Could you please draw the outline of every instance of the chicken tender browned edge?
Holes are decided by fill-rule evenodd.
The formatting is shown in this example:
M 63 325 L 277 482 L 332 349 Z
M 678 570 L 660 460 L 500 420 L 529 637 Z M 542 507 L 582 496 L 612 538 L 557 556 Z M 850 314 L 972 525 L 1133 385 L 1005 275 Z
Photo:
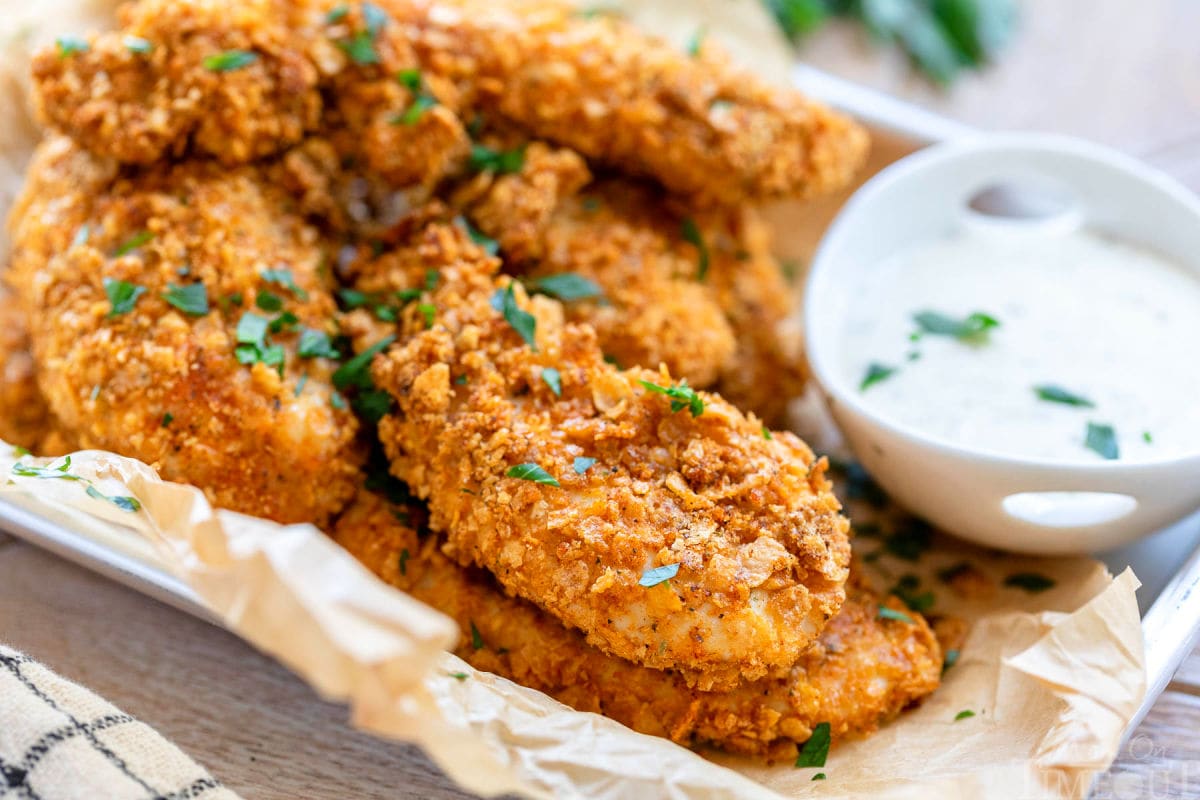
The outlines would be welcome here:
M 938 687 L 943 659 L 938 644 L 925 620 L 892 598 L 880 599 L 859 578 L 852 578 L 847 602 L 825 628 L 818 640 L 781 676 L 752 681 L 727 691 L 708 692 L 692 690 L 677 673 L 636 666 L 591 647 L 583 637 L 529 603 L 509 597 L 481 570 L 461 567 L 442 554 L 439 536 L 417 532 L 422 512 L 363 491 L 337 523 L 334 538 L 382 579 L 454 618 L 464 633 L 455 653 L 479 669 L 493 672 L 547 693 L 578 710 L 603 713 L 640 732 L 666 737 L 685 745 L 709 744 L 734 752 L 789 759 L 820 722 L 829 723 L 834 740 L 865 735 Z M 877 612 L 881 604 L 903 614 L 897 619 L 882 619 Z

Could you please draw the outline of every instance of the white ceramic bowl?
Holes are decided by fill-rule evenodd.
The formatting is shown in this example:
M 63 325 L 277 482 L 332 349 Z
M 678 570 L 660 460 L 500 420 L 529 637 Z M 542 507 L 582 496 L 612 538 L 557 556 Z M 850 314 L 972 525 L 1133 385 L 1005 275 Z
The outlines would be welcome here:
M 1100 551 L 1156 531 L 1200 507 L 1200 452 L 1156 461 L 1069 462 L 1016 458 L 973 450 L 890 420 L 865 403 L 838 364 L 838 338 L 855 297 L 854 291 L 889 254 L 972 223 L 968 202 L 982 190 L 999 185 L 1055 186 L 1072 198 L 1066 211 L 1041 222 L 989 220 L 988 224 L 1071 226 L 1081 223 L 1154 249 L 1200 275 L 1200 201 L 1180 184 L 1120 153 L 1083 141 L 1043 134 L 1002 134 L 973 137 L 933 147 L 901 160 L 873 178 L 850 199 L 825 236 L 811 266 L 804 306 L 806 346 L 813 372 L 846 439 L 865 468 L 900 503 L 942 529 L 979 543 L 1002 549 L 1047 554 Z M 1179 367 L 1200 370 L 1199 341 L 1196 362 Z

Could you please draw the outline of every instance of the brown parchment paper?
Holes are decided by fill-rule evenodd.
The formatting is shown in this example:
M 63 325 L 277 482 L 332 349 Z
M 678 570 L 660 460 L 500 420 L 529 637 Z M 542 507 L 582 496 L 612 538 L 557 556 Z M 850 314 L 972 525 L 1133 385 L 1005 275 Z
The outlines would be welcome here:
M 21 477 L 12 472 L 13 463 L 46 464 L 0 443 L 0 493 L 7 499 L 126 554 L 162 564 L 185 581 L 227 627 L 283 662 L 326 697 L 348 702 L 356 726 L 418 744 L 460 785 L 484 795 L 512 792 L 531 797 L 803 798 L 1071 798 L 1084 796 L 1093 776 L 1108 766 L 1146 688 L 1135 577 L 1129 571 L 1113 579 L 1099 563 L 1085 558 L 1034 560 L 1002 556 L 942 537 L 915 563 L 889 553 L 883 543 L 863 536 L 856 546 L 860 553 L 881 553 L 869 567 L 881 588 L 910 573 L 938 591 L 935 612 L 955 614 L 971 622 L 971 633 L 938 693 L 870 738 L 836 747 L 817 782 L 814 770 L 765 764 L 717 753 L 696 754 L 661 739 L 637 734 L 606 718 L 574 711 L 541 694 L 472 668 L 444 651 L 459 634 L 449 619 L 379 582 L 311 525 L 287 526 L 212 508 L 197 489 L 161 481 L 147 465 L 106 452 L 74 453 L 68 474 L 81 479 Z M 45 0 L 23 5 L 3 0 L 0 4 L 0 96 L 6 118 L 0 132 L 0 213 L 6 211 L 36 136 L 23 100 L 29 48 L 64 32 L 79 33 L 108 23 L 111 1 Z M 679 42 L 700 31 L 729 43 L 736 58 L 781 81 L 791 60 L 756 0 L 626 1 L 631 17 Z M 936 572 L 966 559 L 979 570 L 986 590 L 964 599 L 937 582 Z M 1001 585 L 1005 575 L 1033 570 L 1055 580 L 1054 588 L 1035 595 Z M 137 497 L 142 509 L 133 513 L 86 494 L 88 484 L 107 495 Z M 806 226 L 781 226 L 782 250 L 804 252 L 812 243 L 785 236 Z M 849 510 L 856 522 L 894 515 L 851 503 Z M 821 431 L 810 412 L 804 428 Z M 963 709 L 976 716 L 955 722 Z

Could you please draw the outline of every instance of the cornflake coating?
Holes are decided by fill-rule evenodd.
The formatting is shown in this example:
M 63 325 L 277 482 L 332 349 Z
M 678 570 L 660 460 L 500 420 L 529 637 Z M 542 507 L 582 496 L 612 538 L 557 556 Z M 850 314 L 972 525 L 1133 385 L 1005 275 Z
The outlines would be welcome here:
M 532 601 L 587 635 L 590 643 L 613 655 L 659 669 L 681 669 L 700 688 L 734 684 L 792 664 L 842 605 L 849 558 L 846 523 L 820 463 L 800 440 L 786 432 L 765 439 L 761 425 L 718 397 L 677 386 L 666 371 L 619 370 L 604 362 L 590 327 L 563 325 L 561 304 L 544 297 L 529 299 L 519 287 L 495 275 L 499 262 L 484 255 L 457 226 L 434 225 L 417 235 L 412 262 L 439 269 L 428 316 L 405 311 L 398 346 L 372 364 L 375 383 L 395 399 L 396 410 L 378 428 L 394 474 L 430 505 L 432 527 L 448 535 L 448 552 L 461 562 L 486 566 L 509 592 Z M 536 350 L 525 343 L 530 318 L 536 320 Z M 580 458 L 596 461 L 581 469 Z
M 252 168 L 224 169 L 214 163 L 191 162 L 127 176 L 79 149 L 68 139 L 55 136 L 41 145 L 11 219 L 14 254 L 12 280 L 28 316 L 39 383 L 59 424 L 81 447 L 111 450 L 153 464 L 164 478 L 201 486 L 216 505 L 285 522 L 324 522 L 352 496 L 360 460 L 354 441 L 358 423 L 349 411 L 334 408 L 330 378 L 334 365 L 324 357 L 301 357 L 296 344 L 302 329 L 330 334 L 334 301 L 316 273 L 323 254 L 315 232 L 289 212 L 289 200 Z
M 728 751 L 782 759 L 795 757 L 796 745 L 808 739 L 817 723 L 829 722 L 834 741 L 868 734 L 939 686 L 942 653 L 925 620 L 892 598 L 883 600 L 852 576 L 847 600 L 816 641 L 783 676 L 756 680 L 724 692 L 694 691 L 677 673 L 643 668 L 605 654 L 532 604 L 506 596 L 484 571 L 458 566 L 440 552 L 437 536 L 418 537 L 410 512 L 364 491 L 336 523 L 335 539 L 382 579 L 457 620 L 464 634 L 455 653 L 478 669 L 493 672 L 545 693 L 579 710 L 602 713 L 644 733 L 666 737 L 685 745 L 716 745 Z M 880 603 L 911 618 L 912 624 L 878 618 Z
M 651 176 L 672 191 L 728 205 L 788 196 L 809 196 L 844 186 L 865 158 L 868 137 L 858 125 L 792 90 L 769 86 L 758 78 L 731 66 L 718 47 L 705 44 L 694 57 L 612 15 L 583 15 L 567 4 L 537 0 L 502 3 L 480 0 L 447 3 L 415 0 L 385 4 L 413 28 L 412 39 L 426 68 L 458 81 L 480 106 L 520 126 L 536 137 L 571 147 L 588 158 L 620 168 L 624 173 Z
M 0 438 L 12 445 L 29 450 L 39 455 L 56 455 L 70 450 L 57 434 L 55 423 L 37 385 L 35 364 L 31 353 L 27 320 L 14 295 L 0 286 Z

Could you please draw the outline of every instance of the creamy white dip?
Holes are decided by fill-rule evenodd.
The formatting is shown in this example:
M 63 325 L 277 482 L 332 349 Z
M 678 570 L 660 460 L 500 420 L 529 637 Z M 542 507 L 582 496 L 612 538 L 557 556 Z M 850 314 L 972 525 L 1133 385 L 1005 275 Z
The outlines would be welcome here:
M 1200 450 L 1200 277 L 1155 254 L 1087 230 L 1050 234 L 967 227 L 950 236 L 898 253 L 871 270 L 843 330 L 841 366 L 846 380 L 857 388 L 874 364 L 895 370 L 861 390 L 860 398 L 883 416 L 946 441 L 1000 454 L 1064 461 L 1098 461 L 1105 457 L 1086 445 L 1088 423 L 1111 426 L 1120 460 L 1158 459 Z M 959 320 L 980 311 L 999 322 L 981 343 L 969 344 L 952 336 L 921 334 L 913 315 L 931 311 Z M 1093 407 L 1076 406 L 1040 399 L 1034 387 L 1062 389 Z

